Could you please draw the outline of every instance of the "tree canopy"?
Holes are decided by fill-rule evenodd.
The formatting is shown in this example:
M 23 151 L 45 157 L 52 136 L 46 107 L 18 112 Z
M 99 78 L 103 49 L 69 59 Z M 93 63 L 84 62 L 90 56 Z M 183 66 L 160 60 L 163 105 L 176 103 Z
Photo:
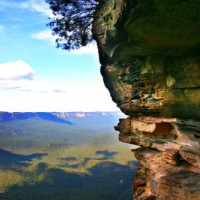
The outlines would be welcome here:
M 81 46 L 85 46 L 93 40 L 92 34 L 91 32 L 92 22 L 94 17 L 94 13 L 98 4 L 99 0 L 46 0 L 52 10 L 55 17 L 50 20 L 53 20 L 47 24 L 52 28 L 52 31 L 53 35 L 57 35 L 58 36 L 56 40 L 57 46 L 67 50 L 70 50 L 80 48 Z

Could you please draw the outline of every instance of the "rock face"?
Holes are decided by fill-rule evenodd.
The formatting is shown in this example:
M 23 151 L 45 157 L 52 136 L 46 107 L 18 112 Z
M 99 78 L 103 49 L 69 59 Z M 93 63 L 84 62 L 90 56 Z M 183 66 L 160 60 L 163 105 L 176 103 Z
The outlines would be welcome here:
M 145 117 L 129 118 L 121 120 L 117 127 L 116 125 L 116 130 L 120 131 L 119 139 L 123 142 L 140 145 L 141 147 L 134 150 L 135 156 L 141 164 L 139 169 L 133 182 L 133 188 L 135 192 L 135 199 L 156 199 L 163 200 L 167 199 L 172 200 L 185 200 L 200 199 L 200 144 L 199 146 L 200 138 L 200 123 L 195 121 L 188 120 L 188 121 L 183 120 Z
M 127 119 L 121 119 L 119 123 L 115 128 L 120 132 L 119 137 L 120 141 L 138 145 L 141 147 L 134 150 L 135 156 L 141 164 L 133 182 L 134 195 L 134 199 L 138 200 L 155 199 L 162 200 L 166 199 L 171 200 L 187 200 L 200 199 L 200 57 L 199 53 L 200 45 L 200 0 L 101 0 L 95 16 L 93 27 L 93 34 L 97 42 L 98 46 L 101 65 L 101 71 L 105 85 L 109 90 L 113 100 L 122 111 L 129 116 Z

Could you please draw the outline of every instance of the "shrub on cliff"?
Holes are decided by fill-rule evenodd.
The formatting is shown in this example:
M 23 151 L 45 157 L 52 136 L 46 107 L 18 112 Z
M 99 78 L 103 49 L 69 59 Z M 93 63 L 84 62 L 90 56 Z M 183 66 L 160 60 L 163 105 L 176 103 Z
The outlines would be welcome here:
M 52 10 L 55 17 L 48 24 L 52 29 L 53 35 L 57 35 L 58 36 L 56 40 L 57 46 L 67 50 L 76 49 L 82 47 L 80 46 L 85 46 L 93 40 L 91 29 L 94 13 L 98 4 L 99 0 L 46 0 L 47 4 L 48 2 Z

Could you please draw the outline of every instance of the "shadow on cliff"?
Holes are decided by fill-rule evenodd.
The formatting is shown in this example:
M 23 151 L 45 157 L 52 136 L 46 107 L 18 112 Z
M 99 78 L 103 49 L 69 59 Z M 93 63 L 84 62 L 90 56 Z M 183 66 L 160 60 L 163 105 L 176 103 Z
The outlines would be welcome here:
M 47 164 L 42 162 L 38 164 L 33 172 L 31 172 L 31 178 L 29 181 L 25 181 L 19 185 L 14 185 L 7 189 L 5 193 L 0 194 L 0 200 L 25 200 L 29 199 L 30 200 L 72 200 L 108 200 L 113 199 L 117 200 L 128 199 L 132 199 L 131 179 L 132 180 L 137 169 L 137 162 L 125 166 L 112 162 L 105 162 L 98 164 L 93 167 L 89 169 L 90 175 L 86 174 L 81 174 L 71 173 L 55 168 L 48 168 Z
M 4 170 L 8 170 L 21 171 L 21 167 L 27 167 L 31 164 L 27 163 L 35 159 L 39 160 L 44 156 L 49 154 L 43 153 L 38 153 L 27 155 L 23 155 L 14 153 L 1 149 L 0 150 L 0 169 Z

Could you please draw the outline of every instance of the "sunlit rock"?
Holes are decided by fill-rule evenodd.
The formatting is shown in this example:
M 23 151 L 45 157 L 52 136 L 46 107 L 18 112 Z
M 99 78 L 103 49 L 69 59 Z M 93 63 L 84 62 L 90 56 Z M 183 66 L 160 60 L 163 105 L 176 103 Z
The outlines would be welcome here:
M 112 99 L 123 112 L 130 117 L 126 119 L 121 119 L 115 129 L 120 132 L 119 137 L 120 141 L 141 146 L 133 150 L 137 159 L 141 164 L 133 182 L 134 196 L 134 200 L 145 200 L 150 199 L 167 200 L 187 200 L 200 199 L 200 186 L 199 182 L 200 178 L 200 57 L 199 53 L 200 45 L 200 0 L 106 0 L 101 0 L 95 16 L 93 27 L 93 33 L 97 42 L 98 46 L 101 65 L 101 71 L 105 85 L 110 92 Z

